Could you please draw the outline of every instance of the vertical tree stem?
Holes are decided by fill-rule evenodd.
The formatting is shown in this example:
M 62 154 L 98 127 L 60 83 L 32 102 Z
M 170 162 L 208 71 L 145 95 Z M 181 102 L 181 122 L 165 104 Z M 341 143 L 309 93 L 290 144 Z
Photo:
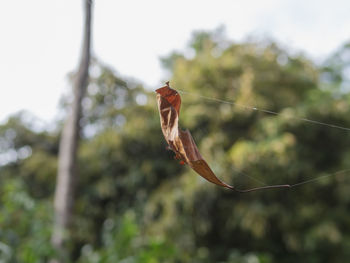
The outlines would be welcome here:
M 58 170 L 55 194 L 54 199 L 54 222 L 52 238 L 52 243 L 58 254 L 58 258 L 55 262 L 63 262 L 67 255 L 67 250 L 65 246 L 65 242 L 69 237 L 69 226 L 72 214 L 72 209 L 74 202 L 74 191 L 77 172 L 77 164 L 76 164 L 78 144 L 79 144 L 80 122 L 82 111 L 81 103 L 86 91 L 86 87 L 88 82 L 91 42 L 91 28 L 92 0 L 84 0 L 84 30 L 82 50 L 79 66 L 73 84 L 74 98 L 64 126 L 60 141 L 59 155 L 58 160 Z

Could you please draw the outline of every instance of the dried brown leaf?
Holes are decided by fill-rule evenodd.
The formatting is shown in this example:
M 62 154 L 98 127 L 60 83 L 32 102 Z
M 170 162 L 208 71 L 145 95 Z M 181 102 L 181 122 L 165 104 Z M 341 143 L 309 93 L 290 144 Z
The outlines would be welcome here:
M 178 125 L 181 103 L 181 98 L 178 92 L 170 87 L 168 81 L 166 85 L 156 90 L 157 94 L 157 100 L 160 117 L 162 132 L 170 148 L 175 154 L 175 158 L 179 160 L 181 164 L 187 164 L 202 177 L 211 182 L 217 185 L 231 189 L 240 192 L 247 192 L 261 189 L 276 188 L 289 188 L 289 185 L 279 185 L 267 186 L 245 190 L 238 190 L 222 181 L 216 176 L 207 163 L 200 154 L 192 136 L 188 130 L 182 131 Z

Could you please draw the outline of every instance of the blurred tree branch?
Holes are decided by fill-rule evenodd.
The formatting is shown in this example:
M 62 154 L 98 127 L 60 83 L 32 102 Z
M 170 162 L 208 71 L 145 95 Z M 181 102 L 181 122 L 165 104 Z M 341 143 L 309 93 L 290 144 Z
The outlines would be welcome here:
M 80 63 L 73 84 L 74 98 L 64 126 L 60 142 L 57 180 L 54 201 L 54 208 L 55 212 L 52 239 L 52 243 L 60 257 L 58 262 L 63 261 L 67 254 L 65 243 L 69 235 L 68 229 L 72 212 L 72 208 L 74 201 L 74 196 L 75 178 L 77 174 L 76 159 L 79 139 L 80 127 L 80 121 L 82 113 L 82 107 L 81 103 L 86 91 L 87 82 L 88 82 L 91 42 L 91 32 L 92 0 L 84 0 L 85 15 L 84 20 L 84 31 L 82 51 Z

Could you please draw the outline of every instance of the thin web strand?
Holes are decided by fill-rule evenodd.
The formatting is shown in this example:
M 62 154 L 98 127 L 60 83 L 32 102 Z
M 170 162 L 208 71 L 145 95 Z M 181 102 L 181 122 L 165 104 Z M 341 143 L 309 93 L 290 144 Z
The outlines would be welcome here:
M 243 176 L 247 177 L 252 180 L 264 186 L 267 186 L 267 184 L 261 180 L 253 177 L 244 172 L 241 171 L 233 167 L 231 168 L 235 171 L 237 172 L 235 173 L 239 173 L 237 174 Z
M 236 106 L 247 109 L 252 110 L 258 111 L 274 115 L 281 115 L 289 118 L 303 121 L 308 122 L 314 124 L 326 126 L 331 128 L 335 128 L 347 131 L 350 131 L 350 128 L 332 124 L 322 122 L 305 118 L 298 117 L 292 116 L 285 116 L 284 114 L 268 110 L 246 105 L 236 103 L 232 101 L 228 101 L 216 98 L 213 98 L 181 90 L 176 90 L 183 94 L 186 94 L 213 101 L 217 102 L 231 105 Z M 324 178 L 329 177 L 335 176 L 339 174 L 350 172 L 350 169 L 348 169 L 344 170 L 338 171 L 334 173 L 321 176 L 289 185 L 291 189 L 292 188 L 324 179 Z M 268 185 L 264 182 L 247 174 L 237 170 L 238 169 L 234 169 L 238 173 L 264 185 L 266 186 Z
M 256 189 L 264 189 L 264 187 L 269 188 L 289 188 L 289 189 L 293 188 L 306 184 L 316 182 L 328 177 L 332 177 L 341 174 L 345 174 L 349 172 L 350 172 L 350 169 L 345 169 L 347 170 L 341 170 L 334 173 L 328 174 L 314 178 L 296 183 L 295 184 L 277 185 L 268 185 L 265 183 L 253 177 L 248 175 L 245 173 L 240 173 L 244 176 L 248 176 L 247 177 L 253 180 L 261 183 L 265 185 L 264 186 L 260 188 L 254 188 L 247 191 L 248 192 L 253 191 Z M 349 176 L 350 174 L 350 173 L 348 174 Z
M 264 113 L 283 116 L 291 119 L 302 120 L 300 121 L 308 122 L 314 124 L 320 125 L 347 131 L 350 131 L 350 128 L 323 122 L 318 121 L 306 118 L 292 116 L 288 116 L 282 113 L 280 113 L 264 109 L 259 109 L 261 108 L 241 104 L 235 103 L 237 102 L 222 100 L 223 99 L 213 98 L 209 97 L 181 90 L 176 90 L 182 94 L 186 94 L 213 101 L 226 104 L 232 105 L 251 110 L 259 111 Z
M 323 178 L 335 176 L 340 174 L 344 174 L 348 172 L 350 172 L 350 169 L 345 169 L 347 170 L 341 170 L 331 174 L 328 174 L 314 178 L 307 180 L 294 184 L 290 185 L 291 187 L 291 188 L 302 185 L 313 182 L 323 179 Z

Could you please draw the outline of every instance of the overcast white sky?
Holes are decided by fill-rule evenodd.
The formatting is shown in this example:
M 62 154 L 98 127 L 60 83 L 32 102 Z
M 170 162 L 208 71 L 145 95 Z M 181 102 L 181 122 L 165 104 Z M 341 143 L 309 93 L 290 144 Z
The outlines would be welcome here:
M 291 48 L 303 51 L 314 59 L 322 59 L 350 38 L 350 0 L 214 0 L 179 0 L 175 1 L 159 0 L 128 0 L 124 1 L 110 0 L 95 0 L 93 24 L 93 52 L 102 61 L 112 66 L 122 75 L 137 78 L 149 87 L 156 88 L 164 76 L 158 59 L 175 49 L 180 50 L 184 48 L 193 30 L 216 28 L 220 25 L 225 25 L 228 37 L 234 40 L 240 41 L 249 35 L 268 35 Z M 75 69 L 79 58 L 82 33 L 82 0 L 0 0 L 0 122 L 16 111 L 25 109 L 42 119 L 49 121 L 53 119 L 57 113 L 57 105 L 61 94 L 67 90 L 68 84 L 66 80 L 67 73 Z

